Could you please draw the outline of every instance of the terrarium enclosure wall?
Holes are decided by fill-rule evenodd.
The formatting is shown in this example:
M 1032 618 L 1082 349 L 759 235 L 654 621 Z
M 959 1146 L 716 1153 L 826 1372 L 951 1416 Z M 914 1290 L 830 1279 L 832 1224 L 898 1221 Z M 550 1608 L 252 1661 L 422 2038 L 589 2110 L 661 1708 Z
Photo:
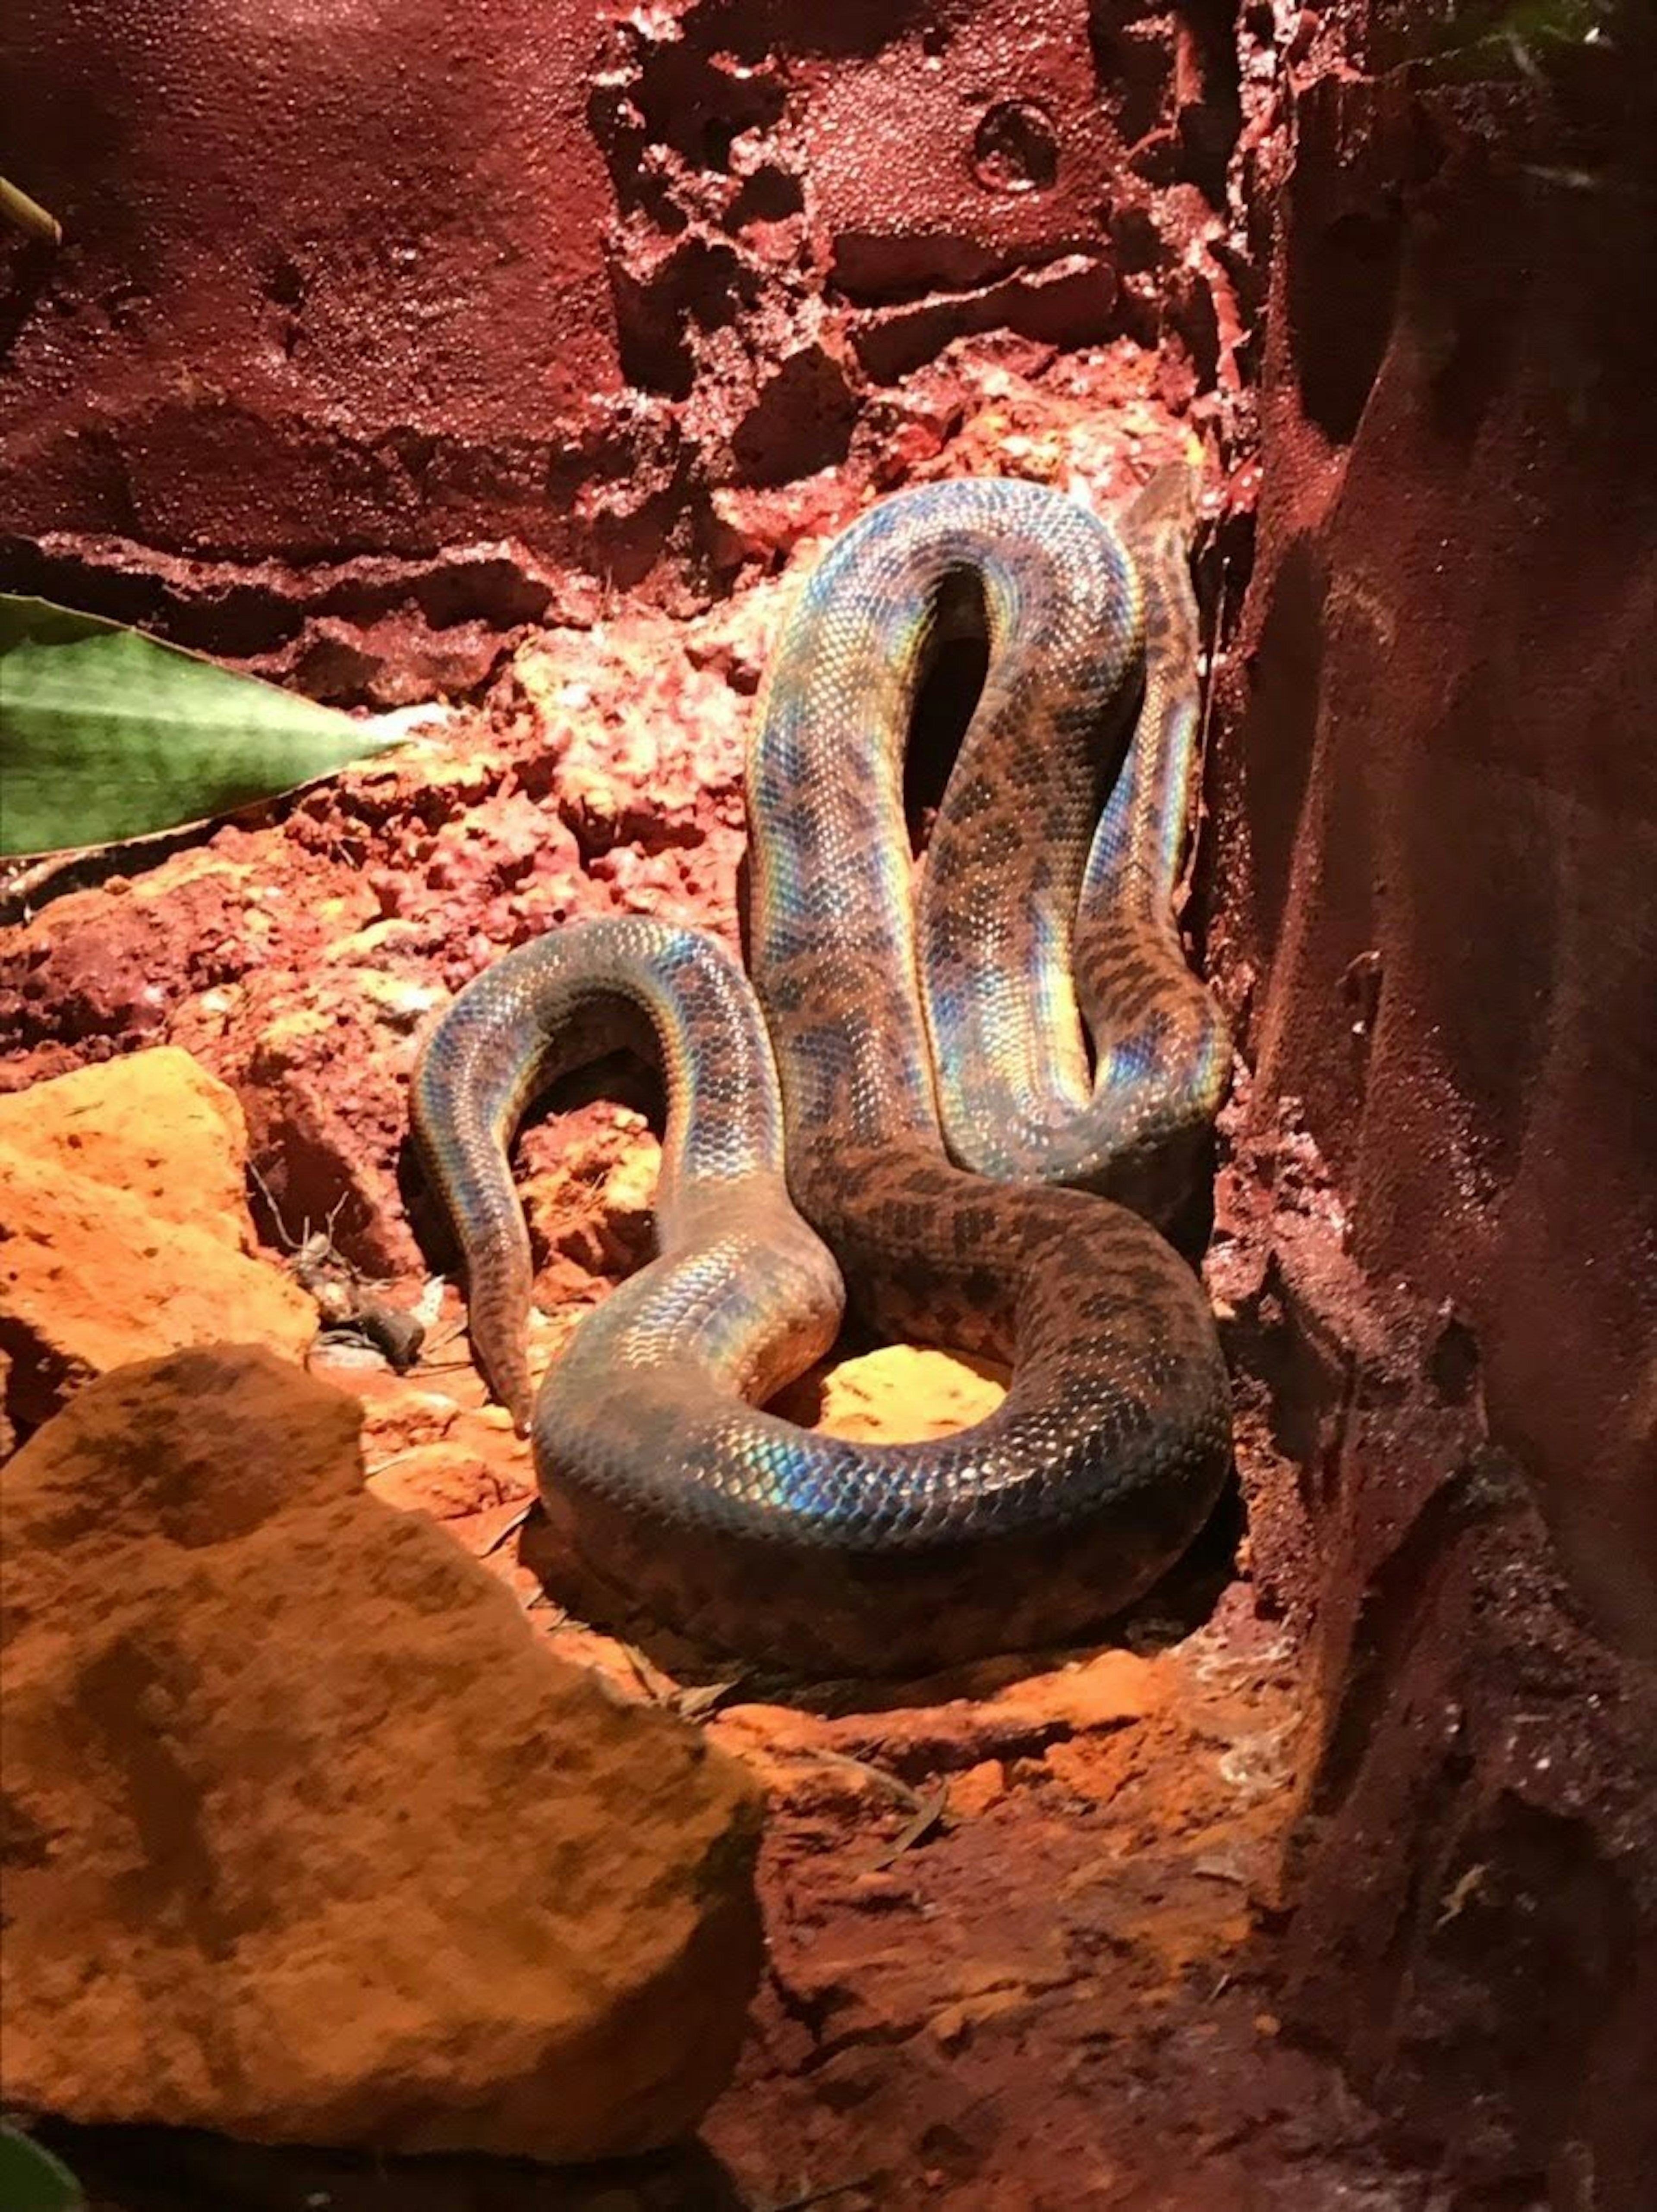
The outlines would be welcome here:
M 650 2154 L 618 2186 L 646 2203 L 1532 2205 L 1636 2212 L 1657 2154 L 1657 438 L 1647 298 L 1657 270 L 1657 34 L 1643 0 L 11 0 L 0 27 L 0 170 L 62 234 L 0 224 L 0 588 L 115 619 L 356 714 L 429 708 L 403 744 L 225 822 L 14 864 L 0 956 L 0 1350 L 21 1482 L 7 1556 L 19 1650 L 50 1613 L 73 1729 L 31 1722 L 17 1692 L 15 1910 L 86 1912 L 88 1956 L 136 1941 L 146 1962 L 107 2012 L 58 2035 L 19 1948 L 7 2034 L 32 2045 L 7 2095 L 63 2124 L 181 2123 L 263 2143 L 579 2157 Z M 1236 1044 L 1195 1255 L 1230 1371 L 1240 1503 L 1115 1638 L 985 1675 L 797 1698 L 761 1677 L 590 1634 L 541 1600 L 527 1451 L 466 1361 L 459 1295 L 408 1137 L 414 1056 L 437 1010 L 507 948 L 604 914 L 744 929 L 743 762 L 786 610 L 814 556 L 875 501 L 926 483 L 1006 475 L 1056 487 L 1106 515 L 1162 462 L 1200 468 L 1201 786 L 1180 920 Z M 285 1618 L 284 1559 L 331 1577 L 295 1651 L 361 1600 L 446 1621 L 455 1715 L 396 1756 L 513 1768 L 501 1702 L 553 1697 L 494 1607 L 492 1574 L 556 1656 L 617 1683 L 643 1735 L 568 1691 L 594 1832 L 641 1837 L 636 1917 L 604 1921 L 604 1972 L 624 1992 L 561 2045 L 591 2128 L 548 2127 L 525 2087 L 557 2037 L 525 1996 L 535 2060 L 459 2006 L 479 2069 L 399 2102 L 402 2056 L 337 2050 L 296 2074 L 233 2023 L 205 1897 L 252 1879 L 218 1808 L 196 1838 L 136 1829 L 131 1862 L 75 1887 L 52 1857 L 60 1834 L 171 1800 L 135 1747 L 204 1698 L 234 1778 L 252 1717 L 228 1683 L 237 1640 L 167 1546 Z M 538 1364 L 649 1253 L 659 1095 L 629 1062 L 519 1148 L 530 1206 Z M 128 1712 L 99 1601 L 112 1554 L 75 1548 L 146 1494 L 158 1437 L 212 1486 L 210 1429 L 263 1470 L 235 1524 L 121 1553 L 149 1610 L 116 1626 L 178 1697 Z M 100 2203 L 264 2202 L 211 2134 L 63 2133 Z M 999 1383 L 853 1345 L 843 1391 L 866 1436 L 968 1422 Z M 521 1773 L 485 1820 L 498 1858 L 469 1938 L 513 1989 L 509 1820 L 536 1794 Z M 944 670 L 915 741 L 946 756 L 983 672 Z M 168 2058 L 146 2088 L 143 2039 L 232 2041 L 257 2080 Z M 221 1339 L 266 1347 L 204 1381 L 190 1350 Z M 297 1969 L 270 1930 L 245 1956 L 291 1996 Z M 434 2207 L 470 2201 L 441 2163 L 408 2171 Z M 847 1419 L 820 1375 L 796 1417 Z

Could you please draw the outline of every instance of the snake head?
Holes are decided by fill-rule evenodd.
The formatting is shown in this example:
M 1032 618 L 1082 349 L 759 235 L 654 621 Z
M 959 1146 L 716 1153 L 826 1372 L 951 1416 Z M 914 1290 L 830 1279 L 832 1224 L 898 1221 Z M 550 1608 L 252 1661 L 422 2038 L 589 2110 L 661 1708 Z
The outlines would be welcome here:
M 1187 558 L 1199 515 L 1202 477 L 1199 461 L 1195 454 L 1160 465 L 1121 509 L 1118 520 L 1120 530 L 1132 545 L 1170 551 L 1181 558 Z

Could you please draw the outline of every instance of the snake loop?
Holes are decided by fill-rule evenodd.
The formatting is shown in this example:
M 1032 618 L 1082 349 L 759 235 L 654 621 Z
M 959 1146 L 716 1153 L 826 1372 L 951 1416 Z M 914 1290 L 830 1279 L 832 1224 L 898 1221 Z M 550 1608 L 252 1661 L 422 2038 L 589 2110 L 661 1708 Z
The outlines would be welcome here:
M 798 599 L 778 645 L 749 761 L 753 984 L 707 934 L 634 917 L 568 927 L 504 957 L 461 993 L 425 1045 L 413 1083 L 414 1129 L 466 1254 L 472 1340 L 494 1386 L 531 1432 L 543 1496 L 577 1602 L 598 1619 L 633 1605 L 717 1645 L 807 1666 L 898 1672 L 1076 1633 L 1131 1601 L 1176 1557 L 1206 1516 L 1230 1460 L 1227 1380 L 1201 1285 L 1152 1224 L 1178 1200 L 1222 1092 L 1230 1054 L 1223 1021 L 1183 957 L 1171 904 L 1185 843 L 1196 730 L 1195 613 L 1187 564 L 1191 490 L 1183 471 L 1155 483 L 1114 529 L 1060 495 L 1018 481 L 974 478 L 896 495 L 862 516 L 828 551 Z M 585 1320 L 532 1404 L 523 1349 L 531 1271 L 506 1147 L 531 1097 L 574 1061 L 642 1035 L 663 1065 L 668 1095 L 655 1259 Z M 763 1410 L 764 1399 L 828 1348 L 841 1321 L 841 1272 L 861 1312 L 888 1334 L 991 1354 L 1013 1369 L 1005 1402 L 974 1427 L 923 1443 L 870 1445 L 804 1432 Z M 913 899 L 903 805 L 904 750 L 916 695 L 962 579 L 983 611 L 987 668 Z

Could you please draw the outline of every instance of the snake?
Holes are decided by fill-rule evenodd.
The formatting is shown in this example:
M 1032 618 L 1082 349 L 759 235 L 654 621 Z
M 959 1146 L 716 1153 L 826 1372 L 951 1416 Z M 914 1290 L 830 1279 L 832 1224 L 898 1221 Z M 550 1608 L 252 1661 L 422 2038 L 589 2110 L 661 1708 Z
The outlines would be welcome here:
M 1017 477 L 954 477 L 881 498 L 828 544 L 790 604 L 762 684 L 747 758 L 748 968 L 711 932 L 625 912 L 565 926 L 504 953 L 459 991 L 420 1048 L 410 1089 L 415 1144 L 464 1255 L 474 1356 L 532 1448 L 559 1595 L 592 1622 L 651 1622 L 716 1652 L 821 1673 L 912 1675 L 990 1654 L 1072 1643 L 1132 1605 L 1181 1557 L 1209 1517 L 1232 1463 L 1228 1379 L 1211 1305 L 1196 1271 L 1166 1235 L 1200 1173 L 1231 1065 L 1225 1019 L 1186 957 L 1175 915 L 1199 750 L 1194 472 L 1175 463 L 1108 518 L 1057 489 Z M 653 1256 L 584 1317 L 537 1393 L 526 1362 L 532 1257 L 508 1149 L 530 1104 L 566 1073 L 622 1045 L 657 1060 L 665 1096 Z M 864 1324 L 890 1341 L 940 1344 L 1011 1370 L 1005 1399 L 971 1426 L 920 1442 L 859 1441 L 802 1429 L 766 1405 L 836 1342 L 847 1297 Z M 905 766 L 918 701 L 950 646 L 975 641 L 982 679 L 922 856 L 912 852 Z

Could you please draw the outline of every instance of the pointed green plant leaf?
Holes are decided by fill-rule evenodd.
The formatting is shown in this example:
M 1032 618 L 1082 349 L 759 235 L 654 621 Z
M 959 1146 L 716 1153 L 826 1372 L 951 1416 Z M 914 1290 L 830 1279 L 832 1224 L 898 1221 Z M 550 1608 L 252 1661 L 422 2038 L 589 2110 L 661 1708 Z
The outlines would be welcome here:
M 82 2212 L 85 2199 L 76 2181 L 65 2167 L 31 2138 L 9 2126 L 0 2124 L 0 2203 L 9 2212 Z
M 401 730 L 387 731 L 109 621 L 63 609 L 39 599 L 0 595 L 0 854 L 13 856 L 101 845 L 188 824 L 282 793 L 400 741 Z

